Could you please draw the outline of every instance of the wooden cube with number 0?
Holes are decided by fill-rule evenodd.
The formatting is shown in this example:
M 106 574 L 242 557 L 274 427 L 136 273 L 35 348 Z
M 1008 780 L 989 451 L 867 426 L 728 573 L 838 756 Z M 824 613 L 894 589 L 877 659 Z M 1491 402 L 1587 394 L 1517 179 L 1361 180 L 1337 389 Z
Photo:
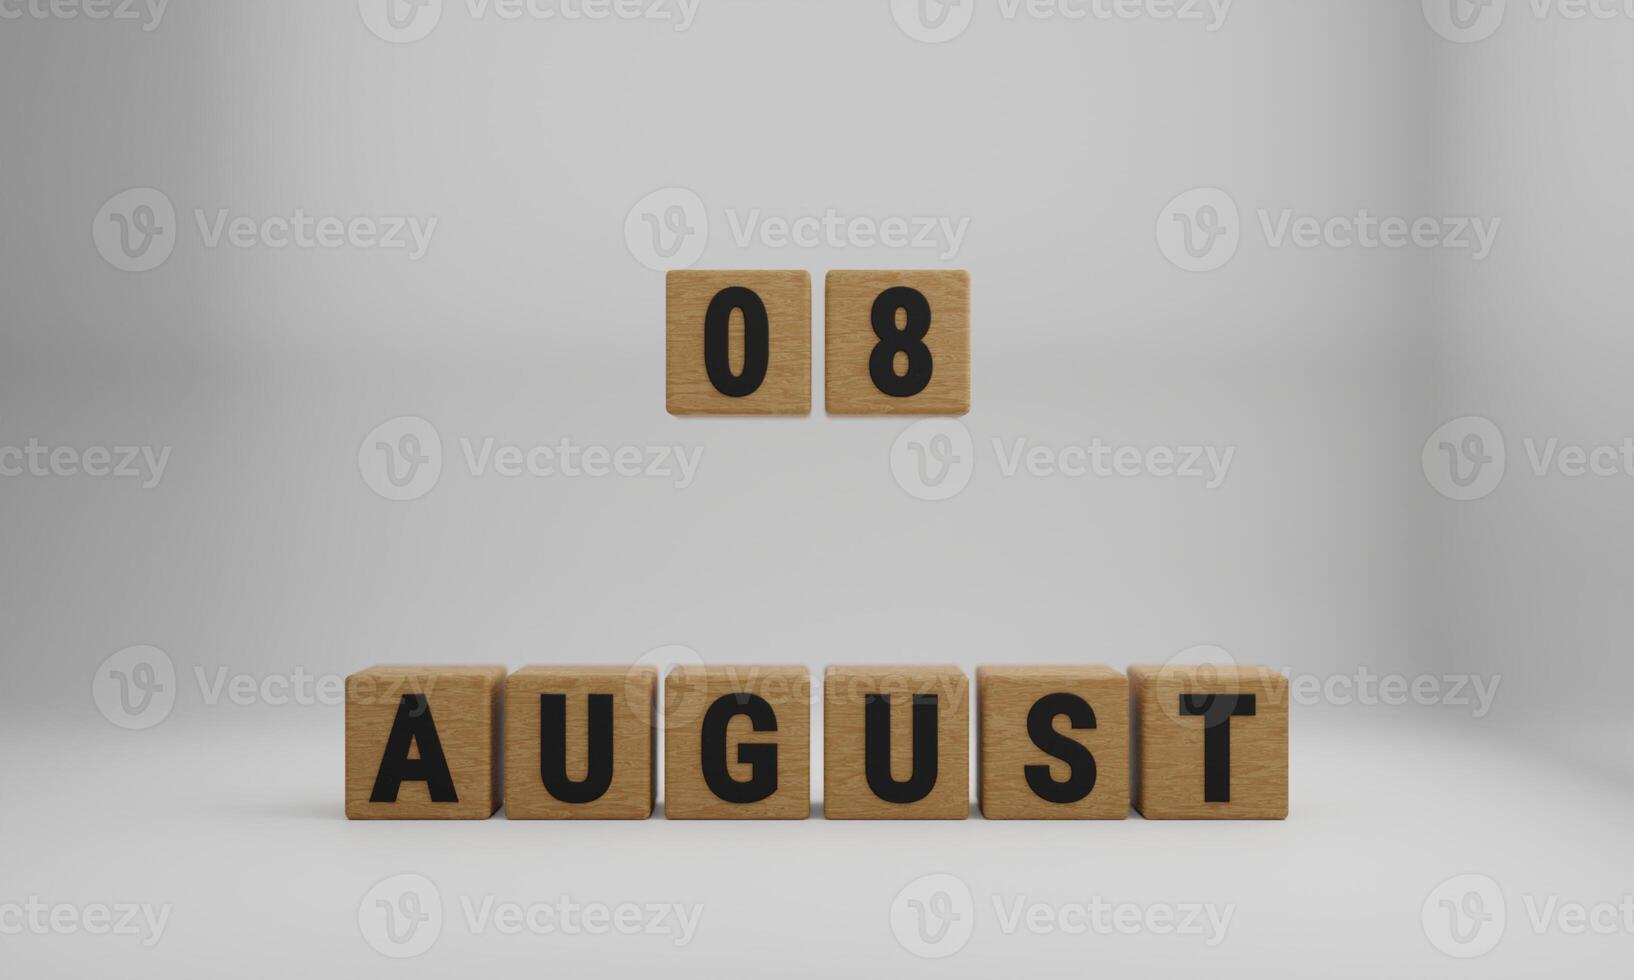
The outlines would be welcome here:
M 1147 819 L 1207 819 L 1274 820 L 1287 818 L 1289 806 L 1289 687 L 1287 678 L 1264 666 L 1206 665 L 1133 666 L 1129 670 L 1134 775 L 1133 794 L 1134 807 Z
M 969 412 L 971 398 L 970 275 L 964 270 L 831 271 L 826 278 L 825 372 L 826 411 L 832 415 L 910 415 L 961 416 Z
M 499 666 L 376 666 L 346 678 L 345 723 L 345 813 L 350 819 L 485 819 L 492 816 L 501 803 L 502 695 L 507 669 Z
M 987 819 L 1126 819 L 1129 808 L 1129 687 L 1127 677 L 1113 668 L 1096 666 L 978 667 L 978 800 Z
M 811 410 L 811 288 L 809 272 L 801 270 L 678 270 L 669 272 L 666 281 L 667 377 L 667 409 L 672 415 L 767 416 L 806 416 Z

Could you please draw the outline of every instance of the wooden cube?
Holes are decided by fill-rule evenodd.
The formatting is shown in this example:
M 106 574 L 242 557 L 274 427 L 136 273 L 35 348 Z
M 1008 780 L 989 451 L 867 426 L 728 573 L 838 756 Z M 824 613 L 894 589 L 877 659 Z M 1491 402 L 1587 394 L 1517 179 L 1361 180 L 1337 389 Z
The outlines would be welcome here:
M 964 270 L 831 271 L 826 280 L 825 369 L 826 411 L 832 415 L 915 415 L 962 416 L 969 411 L 971 396 L 970 275 Z
M 825 675 L 825 752 L 824 813 L 829 819 L 965 819 L 969 812 L 969 680 L 957 667 L 829 667 Z
M 810 815 L 810 673 L 798 666 L 681 667 L 671 670 L 665 681 L 665 817 L 673 819 L 804 819 Z
M 1172 665 L 1130 667 L 1135 809 L 1149 819 L 1285 819 L 1288 814 L 1289 687 L 1287 678 L 1269 669 L 1255 666 Z
M 811 286 L 809 273 L 802 270 L 715 271 L 711 270 L 678 270 L 667 273 L 666 290 L 667 351 L 667 408 L 672 415 L 776 416 L 806 416 L 811 412 Z
M 657 671 L 652 667 L 579 667 L 539 666 L 523 668 L 507 677 L 505 692 L 504 797 L 508 819 L 645 819 L 653 813 L 655 788 Z
M 978 667 L 978 796 L 982 813 L 988 819 L 1125 819 L 1129 809 L 1129 687 L 1127 677 L 1113 668 L 1096 666 Z
M 502 693 L 507 669 L 497 666 L 376 666 L 346 678 L 345 736 L 346 816 L 353 819 L 487 819 L 500 807 Z

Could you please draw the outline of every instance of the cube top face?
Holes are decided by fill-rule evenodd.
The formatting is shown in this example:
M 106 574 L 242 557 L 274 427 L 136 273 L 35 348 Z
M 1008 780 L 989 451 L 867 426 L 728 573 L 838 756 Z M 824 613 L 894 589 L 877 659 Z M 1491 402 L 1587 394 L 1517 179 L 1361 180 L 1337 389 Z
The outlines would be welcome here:
M 806 416 L 811 412 L 811 281 L 805 270 L 677 270 L 666 274 L 666 406 L 672 415 L 765 416 Z
M 673 819 L 806 819 L 810 814 L 811 678 L 807 668 L 794 666 L 677 667 L 666 676 L 664 718 L 665 817 Z
M 825 296 L 825 409 L 830 415 L 916 415 L 961 416 L 969 412 L 971 394 L 970 277 L 966 270 L 837 270 L 827 274 Z
M 1233 665 L 1135 666 L 1129 670 L 1136 764 L 1134 804 L 1149 819 L 1285 819 L 1288 814 L 1289 683 L 1286 677 L 1266 667 Z
M 616 667 L 526 667 L 508 676 L 505 697 L 505 814 L 512 819 L 646 819 L 654 806 L 657 670 L 648 666 Z
M 1125 819 L 1129 808 L 1129 683 L 1122 673 L 1110 667 L 983 667 L 977 669 L 979 729 L 979 801 L 984 816 L 990 819 Z
M 371 668 L 349 676 L 346 682 L 346 815 L 353 819 L 487 819 L 497 810 L 500 800 L 500 733 L 501 701 L 506 669 L 499 666 L 385 666 Z
M 829 667 L 825 673 L 825 750 L 824 815 L 832 819 L 965 819 L 969 812 L 969 680 L 959 667 L 899 667 Z

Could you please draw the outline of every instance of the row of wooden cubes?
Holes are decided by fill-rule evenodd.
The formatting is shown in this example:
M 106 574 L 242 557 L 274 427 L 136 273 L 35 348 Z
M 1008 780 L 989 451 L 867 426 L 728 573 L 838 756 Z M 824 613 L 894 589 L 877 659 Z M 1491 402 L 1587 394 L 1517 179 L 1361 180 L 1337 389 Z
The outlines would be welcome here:
M 511 819 L 643 819 L 653 814 L 658 727 L 665 729 L 665 816 L 677 819 L 802 819 L 810 815 L 811 678 L 804 666 L 676 667 L 665 678 L 664 716 L 657 714 L 658 671 L 650 667 L 530 667 L 508 674 L 503 667 L 379 667 L 353 674 L 346 684 L 346 815 L 356 819 L 489 818 L 503 802 Z M 989 819 L 1123 819 L 1132 805 L 1152 819 L 1283 819 L 1288 811 L 1288 691 L 1286 678 L 1264 667 L 1170 666 L 1116 670 L 1105 666 L 978 668 L 978 799 Z M 963 819 L 969 814 L 969 678 L 955 667 L 830 667 L 824 677 L 824 816 L 835 819 Z

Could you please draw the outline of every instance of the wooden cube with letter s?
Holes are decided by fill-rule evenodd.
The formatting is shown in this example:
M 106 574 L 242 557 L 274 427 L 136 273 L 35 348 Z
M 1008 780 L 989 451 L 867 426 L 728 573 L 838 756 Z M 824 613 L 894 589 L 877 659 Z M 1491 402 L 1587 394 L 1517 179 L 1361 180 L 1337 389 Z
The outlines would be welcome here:
M 825 744 L 824 813 L 829 819 L 965 819 L 969 813 L 969 681 L 958 667 L 829 667 L 825 675 Z
M 1147 819 L 1209 819 L 1284 820 L 1289 812 L 1289 684 L 1287 678 L 1263 666 L 1205 665 L 1132 666 L 1129 671 L 1134 765 L 1133 797 L 1135 808 Z
M 673 669 L 665 679 L 664 714 L 664 815 L 671 819 L 806 819 L 810 814 L 810 674 L 806 668 L 785 666 L 705 667 L 683 666 Z
M 1129 687 L 1127 678 L 1114 668 L 1093 666 L 985 667 L 978 668 L 978 796 L 982 814 L 989 819 L 1125 819 L 1129 809 Z
M 501 740 L 502 698 L 506 669 L 499 666 L 377 666 L 349 676 L 346 681 L 345 720 L 345 813 L 350 819 L 488 819 L 501 803 Z

